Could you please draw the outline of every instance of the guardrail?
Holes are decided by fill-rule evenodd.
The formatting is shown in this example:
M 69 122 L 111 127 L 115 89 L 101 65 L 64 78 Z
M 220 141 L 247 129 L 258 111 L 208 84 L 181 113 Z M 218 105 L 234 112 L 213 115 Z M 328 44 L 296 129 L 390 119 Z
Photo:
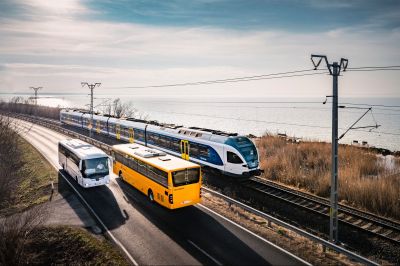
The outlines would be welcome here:
M 341 247 L 319 237 L 311 234 L 303 230 L 278 219 L 249 206 L 229 197 L 218 192 L 205 187 L 202 187 L 203 190 L 208 192 L 213 195 L 221 198 L 232 204 L 234 204 L 254 214 L 262 217 L 267 220 L 270 226 L 271 222 L 272 222 L 307 238 L 322 245 L 324 249 L 328 248 L 337 252 L 343 254 L 352 259 L 358 262 L 362 263 L 366 265 L 379 265 L 379 264 Z M 25 116 L 19 117 L 19 118 L 42 125 L 48 128 L 54 129 L 55 131 L 63 133 L 73 137 L 78 138 L 104 150 L 107 154 L 111 154 L 111 146 L 99 141 L 78 133 L 61 127 L 45 121 Z
M 249 206 L 227 196 L 215 191 L 208 188 L 202 187 L 203 190 L 208 192 L 213 195 L 221 198 L 232 204 L 234 204 L 252 213 L 253 214 L 258 215 L 262 217 L 267 220 L 269 224 L 272 222 L 276 224 L 292 231 L 322 245 L 323 247 L 328 248 L 337 252 L 343 254 L 352 259 L 358 262 L 368 265 L 379 265 L 379 264 L 352 252 L 341 247 L 321 238 L 311 234 L 303 230 L 289 224 L 274 217 L 269 215 Z

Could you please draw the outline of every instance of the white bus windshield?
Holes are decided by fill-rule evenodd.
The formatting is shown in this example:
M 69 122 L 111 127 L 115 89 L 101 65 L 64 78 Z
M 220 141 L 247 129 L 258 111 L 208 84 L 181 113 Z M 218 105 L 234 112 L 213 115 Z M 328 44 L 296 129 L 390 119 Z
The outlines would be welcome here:
M 108 158 L 106 157 L 101 157 L 99 158 L 98 158 L 83 160 L 82 165 L 82 173 L 85 178 L 93 178 L 91 179 L 102 177 L 108 175 L 109 173 Z

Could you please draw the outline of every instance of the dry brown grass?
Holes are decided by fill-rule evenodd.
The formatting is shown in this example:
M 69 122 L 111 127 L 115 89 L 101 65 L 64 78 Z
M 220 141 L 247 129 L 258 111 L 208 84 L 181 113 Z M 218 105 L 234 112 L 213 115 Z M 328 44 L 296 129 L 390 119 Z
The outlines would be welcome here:
M 339 200 L 343 203 L 354 206 L 382 215 L 400 220 L 400 174 L 399 159 L 395 158 L 394 169 L 387 169 L 375 152 L 346 145 L 340 145 L 339 150 Z M 284 139 L 274 136 L 266 135 L 257 142 L 260 155 L 261 168 L 265 170 L 264 177 L 294 187 L 308 191 L 322 197 L 328 197 L 330 190 L 331 144 L 316 142 L 289 143 Z

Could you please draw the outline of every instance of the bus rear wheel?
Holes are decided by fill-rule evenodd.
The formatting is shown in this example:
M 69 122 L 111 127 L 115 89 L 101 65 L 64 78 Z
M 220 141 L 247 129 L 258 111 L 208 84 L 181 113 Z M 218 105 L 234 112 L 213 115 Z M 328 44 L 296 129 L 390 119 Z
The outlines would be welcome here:
M 153 193 L 151 189 L 149 189 L 148 192 L 148 197 L 150 202 L 153 203 L 154 201 L 154 197 Z
M 124 181 L 125 181 L 122 174 L 122 171 L 119 171 L 118 175 L 121 180 Z

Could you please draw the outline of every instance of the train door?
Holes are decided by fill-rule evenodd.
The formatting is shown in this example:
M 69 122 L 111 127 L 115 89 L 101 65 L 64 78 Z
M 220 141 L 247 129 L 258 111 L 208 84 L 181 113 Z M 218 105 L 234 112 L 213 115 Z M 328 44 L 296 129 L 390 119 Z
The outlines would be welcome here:
M 129 128 L 129 141 L 130 143 L 134 143 L 134 133 L 133 128 Z
M 229 146 L 225 146 L 224 149 L 224 153 L 225 171 L 234 174 L 239 174 L 239 175 L 243 174 L 243 173 L 246 168 L 242 166 L 247 164 L 241 159 L 241 157 L 236 150 Z
M 118 124 L 117 123 L 115 129 L 116 127 L 116 137 L 119 141 L 120 139 L 120 125 Z
M 93 121 L 89 118 L 87 119 L 88 121 L 88 129 L 91 130 L 92 130 L 93 127 L 92 124 Z
M 97 120 L 96 123 L 96 132 L 99 133 L 100 133 L 100 120 Z
M 181 140 L 180 146 L 181 154 L 182 159 L 189 160 L 189 141 L 187 140 Z

